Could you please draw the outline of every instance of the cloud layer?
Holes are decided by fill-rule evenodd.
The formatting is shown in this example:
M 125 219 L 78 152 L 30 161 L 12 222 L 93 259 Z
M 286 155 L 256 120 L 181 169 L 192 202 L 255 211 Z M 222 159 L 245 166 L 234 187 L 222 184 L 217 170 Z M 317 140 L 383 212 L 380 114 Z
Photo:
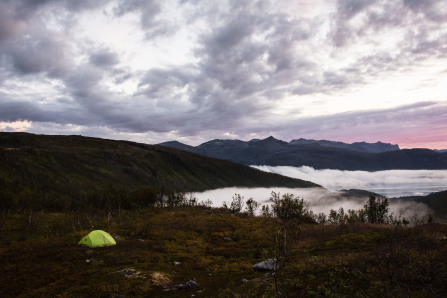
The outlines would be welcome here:
M 330 190 L 335 191 L 346 189 L 361 189 L 371 191 L 389 197 L 419 196 L 426 195 L 434 192 L 447 190 L 447 170 L 392 170 L 372 172 L 362 171 L 345 171 L 328 169 L 318 170 L 308 166 L 298 167 L 280 166 L 276 167 L 268 166 L 252 166 L 263 171 L 275 173 L 290 177 L 314 182 Z
M 5 0 L 0 2 L 0 130 L 15 130 L 23 128 L 22 122 L 28 123 L 26 130 L 41 133 L 77 133 L 114 138 L 123 138 L 152 143 L 176 139 L 194 144 L 215 138 L 234 138 L 247 139 L 272 135 L 287 140 L 300 137 L 346 141 L 387 141 L 405 146 L 445 147 L 447 102 L 443 88 L 447 82 L 445 69 L 447 36 L 447 4 L 443 0 L 418 1 L 414 0 L 370 1 L 348 0 L 330 1 L 220 1 L 209 3 L 198 1 L 103 1 Z

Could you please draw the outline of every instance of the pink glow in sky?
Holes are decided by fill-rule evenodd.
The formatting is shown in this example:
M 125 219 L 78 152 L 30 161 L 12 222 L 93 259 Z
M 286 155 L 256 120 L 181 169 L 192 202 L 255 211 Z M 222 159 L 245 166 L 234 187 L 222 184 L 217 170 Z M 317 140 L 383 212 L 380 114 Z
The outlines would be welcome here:
M 46 134 L 76 134 L 151 143 L 175 140 L 194 145 L 216 138 L 226 138 L 248 140 L 272 135 L 283 140 L 302 138 L 323 139 L 352 143 L 361 141 L 398 143 L 401 148 L 421 147 L 447 150 L 447 54 L 447 2 L 443 0 L 315 1 L 265 1 L 179 1 L 114 0 L 108 1 L 16 1 L 0 1 L 0 131 L 24 131 Z

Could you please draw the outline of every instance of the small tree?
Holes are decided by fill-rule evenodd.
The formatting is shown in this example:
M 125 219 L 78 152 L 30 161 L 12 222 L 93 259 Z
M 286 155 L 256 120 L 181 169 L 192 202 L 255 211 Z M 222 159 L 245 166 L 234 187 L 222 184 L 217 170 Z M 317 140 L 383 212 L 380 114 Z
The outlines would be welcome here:
M 194 206 L 198 206 L 199 204 L 198 200 L 195 195 L 194 193 L 190 192 L 184 195 L 185 198 L 183 204 L 185 206 L 189 206 L 193 207 Z
M 293 222 L 313 221 L 312 217 L 305 207 L 305 203 L 303 199 L 296 198 L 293 194 L 285 194 L 281 197 L 279 193 L 271 192 L 270 202 L 272 203 L 272 212 L 273 216 L 279 219 L 279 228 L 275 232 L 275 245 L 277 274 L 274 275 L 275 281 L 275 288 L 278 296 L 283 296 L 285 284 L 284 267 L 286 266 L 288 248 L 288 232 Z
M 279 193 L 272 192 L 270 200 L 272 203 L 272 210 L 274 215 L 281 220 L 283 224 L 287 224 L 289 222 L 294 219 L 302 219 L 307 211 L 304 205 L 304 199 L 295 198 L 293 194 L 284 194 L 281 198 Z
M 269 205 L 262 205 L 261 208 L 261 213 L 262 217 L 269 218 L 273 216 L 273 215 L 270 209 Z
M 328 222 L 332 224 L 344 224 L 345 222 L 345 213 L 343 208 L 341 206 L 338 211 L 332 209 L 330 210 L 329 215 Z
M 328 221 L 327 217 L 325 213 L 319 213 L 316 217 L 315 215 L 315 220 L 320 224 L 324 224 L 328 223 Z
M 363 209 L 357 210 L 349 209 L 347 212 L 347 223 L 365 223 L 366 219 L 365 210 Z
M 236 194 L 232 197 L 232 201 L 229 207 L 225 201 L 223 203 L 223 207 L 226 209 L 230 210 L 230 212 L 235 213 L 239 213 L 242 211 L 244 204 L 244 197 L 239 194 Z
M 250 216 L 254 216 L 256 212 L 260 205 L 261 204 L 257 202 L 252 198 L 251 198 L 247 200 L 246 205 L 246 213 Z
M 389 203 L 387 198 L 385 197 L 378 197 L 377 199 L 375 195 L 370 195 L 369 201 L 368 202 L 364 207 L 365 212 L 367 220 L 370 223 L 375 223 L 382 224 L 386 222 L 388 214 L 389 208 Z
M 171 191 L 173 192 L 169 192 L 166 199 L 166 205 L 169 207 L 175 207 L 183 205 L 185 201 L 186 200 L 185 195 L 183 192 L 179 192 Z

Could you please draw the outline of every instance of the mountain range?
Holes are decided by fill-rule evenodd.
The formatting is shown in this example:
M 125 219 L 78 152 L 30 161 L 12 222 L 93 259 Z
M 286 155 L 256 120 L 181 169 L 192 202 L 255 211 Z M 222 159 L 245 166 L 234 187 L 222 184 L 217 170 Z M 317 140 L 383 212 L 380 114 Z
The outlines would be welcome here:
M 27 208 L 38 202 L 43 206 L 51 206 L 63 209 L 65 205 L 80 206 L 69 202 L 83 202 L 87 207 L 96 200 L 106 198 L 113 191 L 117 196 L 121 190 L 130 191 L 147 186 L 169 190 L 190 192 L 229 187 L 280 187 L 295 188 L 322 187 L 314 183 L 264 172 L 241 164 L 205 156 L 185 151 L 198 151 L 197 148 L 174 142 L 183 150 L 156 145 L 150 145 L 126 141 L 119 141 L 79 136 L 60 136 L 38 135 L 26 133 L 0 133 L 0 210 L 8 210 L 14 206 L 19 209 Z M 352 154 L 356 156 L 372 156 L 384 154 L 413 154 L 419 150 L 399 150 L 376 153 L 358 152 L 312 144 L 290 144 L 271 138 L 263 140 L 253 140 L 249 142 L 217 140 L 206 143 L 198 147 L 222 154 L 232 150 L 237 158 L 237 150 L 246 150 L 244 156 L 248 156 L 251 152 L 255 152 L 255 157 L 261 161 L 272 153 L 287 152 L 286 147 L 301 148 L 313 148 L 324 153 L 335 152 L 341 156 Z M 406 198 L 425 203 L 437 211 L 436 215 L 443 216 L 447 213 L 445 206 L 446 191 L 425 197 Z M 331 195 L 338 197 L 368 197 L 371 193 L 360 190 L 350 190 Z M 429 157 L 435 154 L 445 158 L 445 154 L 428 150 Z M 215 146 L 221 150 L 214 150 Z
M 280 186 L 296 188 L 305 187 L 319 187 L 319 185 L 305 181 L 268 173 L 236 163 L 194 154 L 173 148 L 129 142 L 79 136 L 60 136 L 38 135 L 26 133 L 10 133 L 0 132 L 0 204 L 14 200 L 19 196 L 26 196 L 30 193 L 51 198 L 67 197 L 75 200 L 93 193 L 97 194 L 113 188 L 131 190 L 144 186 L 152 186 L 178 191 L 200 191 L 225 187 L 257 187 Z
M 381 142 L 373 143 L 362 142 L 350 144 L 323 140 L 319 141 L 302 139 L 296 139 L 289 142 L 280 141 L 271 136 L 265 139 L 255 139 L 248 141 L 218 139 L 206 142 L 197 146 L 191 146 L 175 141 L 160 143 L 161 146 L 171 147 L 211 157 L 227 160 L 246 165 L 293 166 L 297 167 L 304 166 L 310 166 L 316 169 L 330 169 L 375 171 L 397 169 L 407 169 L 411 170 L 422 169 L 447 169 L 447 152 L 439 152 L 427 149 L 400 149 L 399 146 Z

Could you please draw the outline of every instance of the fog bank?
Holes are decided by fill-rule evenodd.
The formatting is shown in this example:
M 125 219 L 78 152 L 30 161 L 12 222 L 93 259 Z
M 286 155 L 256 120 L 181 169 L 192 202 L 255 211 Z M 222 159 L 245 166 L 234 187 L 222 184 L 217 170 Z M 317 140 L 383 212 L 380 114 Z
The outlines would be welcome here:
M 242 188 L 232 187 L 207 191 L 194 194 L 199 201 L 204 201 L 209 200 L 213 203 L 211 207 L 222 207 L 224 200 L 228 204 L 232 201 L 232 197 L 236 194 L 243 196 L 245 201 L 252 198 L 263 205 L 269 204 L 269 199 L 272 191 L 282 194 L 289 193 L 293 194 L 298 197 L 304 199 L 308 204 L 308 206 L 315 214 L 322 213 L 328 214 L 331 209 L 337 210 L 341 207 L 346 210 L 350 209 L 357 210 L 362 209 L 367 202 L 369 197 L 367 196 L 351 197 L 348 199 L 342 196 L 341 193 L 321 188 L 305 188 L 301 189 L 283 188 Z M 403 216 L 410 219 L 416 215 L 420 218 L 427 216 L 430 212 L 429 208 L 424 204 L 410 201 L 392 199 L 390 202 L 390 209 L 389 213 L 394 213 L 395 216 L 399 216 L 405 209 Z
M 421 195 L 426 195 L 435 192 L 442 191 L 447 189 L 447 170 L 392 170 L 372 172 L 362 171 L 347 171 L 327 169 L 319 170 L 306 166 L 301 167 L 279 166 L 252 166 L 255 168 L 268 172 L 276 173 L 286 176 L 314 182 L 330 190 L 353 189 L 361 189 L 371 191 L 389 197 L 397 197 Z

